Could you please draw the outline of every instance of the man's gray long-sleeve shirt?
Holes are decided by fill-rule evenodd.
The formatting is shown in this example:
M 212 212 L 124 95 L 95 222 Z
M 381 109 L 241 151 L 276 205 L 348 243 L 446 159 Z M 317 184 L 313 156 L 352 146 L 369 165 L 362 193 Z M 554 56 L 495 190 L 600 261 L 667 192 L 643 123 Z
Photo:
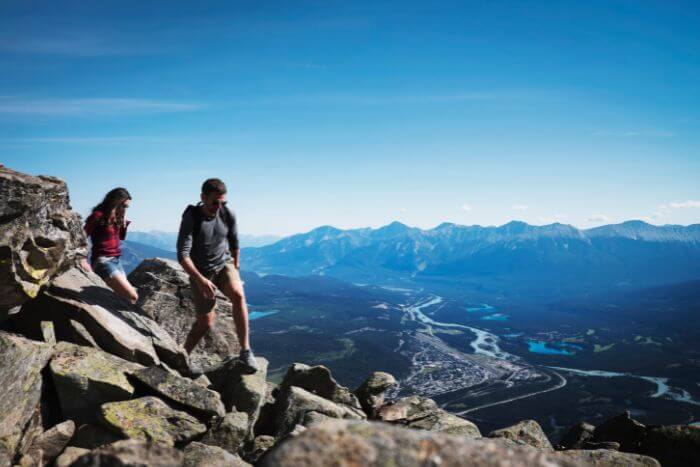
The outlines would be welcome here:
M 185 211 L 182 218 L 177 241 L 177 251 L 178 261 L 186 257 L 190 257 L 200 273 L 207 275 L 221 269 L 227 261 L 231 259 L 230 251 L 238 251 L 239 245 L 235 215 L 224 205 L 214 218 L 207 219 L 201 211 L 199 205 Z M 201 226 L 198 233 L 194 233 L 197 215 L 201 216 Z M 223 209 L 227 209 L 231 219 L 231 229 L 224 216 Z M 194 212 L 200 210 L 198 214 Z

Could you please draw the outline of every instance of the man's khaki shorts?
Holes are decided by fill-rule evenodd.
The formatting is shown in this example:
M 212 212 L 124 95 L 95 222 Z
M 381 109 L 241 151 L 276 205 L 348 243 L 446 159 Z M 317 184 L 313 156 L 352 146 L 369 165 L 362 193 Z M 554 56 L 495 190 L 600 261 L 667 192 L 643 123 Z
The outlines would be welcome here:
M 232 262 L 228 262 L 218 271 L 205 275 L 219 290 L 223 290 L 223 286 L 226 282 L 230 282 L 243 284 L 239 271 Z M 214 310 L 216 303 L 216 298 L 210 299 L 206 298 L 202 292 L 194 279 L 190 277 L 190 284 L 195 310 L 197 314 L 207 314 Z

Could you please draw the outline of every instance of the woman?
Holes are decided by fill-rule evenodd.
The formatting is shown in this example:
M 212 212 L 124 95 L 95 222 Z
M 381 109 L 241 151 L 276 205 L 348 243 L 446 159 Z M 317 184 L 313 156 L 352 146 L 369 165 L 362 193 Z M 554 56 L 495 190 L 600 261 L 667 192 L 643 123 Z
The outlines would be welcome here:
M 92 214 L 88 217 L 84 228 L 92 243 L 92 249 L 91 262 L 93 271 L 97 274 L 120 296 L 134 304 L 138 299 L 138 295 L 135 289 L 128 281 L 124 270 L 120 262 L 121 251 L 120 244 L 126 237 L 127 229 L 130 222 L 124 218 L 131 199 L 129 192 L 123 188 L 115 188 L 106 194 L 103 201 L 93 208 Z

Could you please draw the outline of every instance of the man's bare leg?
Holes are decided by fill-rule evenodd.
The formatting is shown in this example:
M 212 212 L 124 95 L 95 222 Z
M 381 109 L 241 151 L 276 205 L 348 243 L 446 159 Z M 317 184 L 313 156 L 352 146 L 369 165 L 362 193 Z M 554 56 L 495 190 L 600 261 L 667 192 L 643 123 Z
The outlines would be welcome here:
M 188 335 L 184 344 L 184 348 L 189 355 L 199 342 L 211 328 L 215 322 L 216 316 L 215 310 L 213 310 L 205 314 L 199 314 Z
M 232 302 L 232 314 L 236 328 L 237 336 L 242 349 L 250 349 L 249 334 L 249 329 L 248 310 L 242 283 L 237 280 L 226 280 L 223 284 L 223 294 Z

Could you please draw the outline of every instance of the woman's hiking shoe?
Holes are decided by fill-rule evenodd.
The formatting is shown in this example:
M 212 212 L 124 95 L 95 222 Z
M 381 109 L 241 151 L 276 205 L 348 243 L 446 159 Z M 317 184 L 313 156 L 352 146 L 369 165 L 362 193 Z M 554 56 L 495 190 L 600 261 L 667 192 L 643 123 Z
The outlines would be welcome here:
M 240 370 L 243 374 L 254 374 L 259 370 L 259 366 L 251 349 L 243 349 L 237 358 L 232 356 L 228 358 L 223 362 L 223 366 Z

